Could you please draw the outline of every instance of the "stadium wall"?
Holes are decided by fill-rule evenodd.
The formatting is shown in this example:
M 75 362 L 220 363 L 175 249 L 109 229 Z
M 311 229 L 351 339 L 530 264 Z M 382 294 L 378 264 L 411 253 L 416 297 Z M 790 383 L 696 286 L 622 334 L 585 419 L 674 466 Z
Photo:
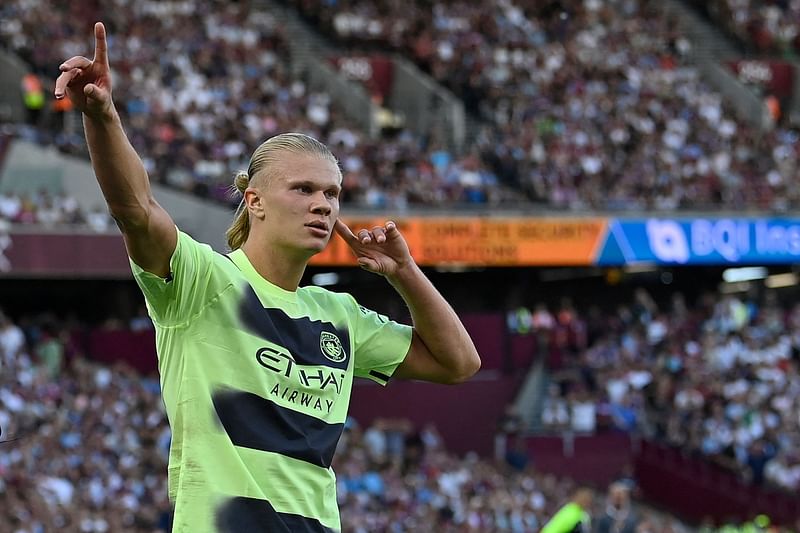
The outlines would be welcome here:
M 800 496 L 776 489 L 746 484 L 731 471 L 716 465 L 701 457 L 692 456 L 683 451 L 649 440 L 643 440 L 622 432 L 609 432 L 591 435 L 536 436 L 527 438 L 527 450 L 531 461 L 538 470 L 601 488 L 615 480 L 633 474 L 644 499 L 670 510 L 689 522 L 700 523 L 710 517 L 717 523 L 744 522 L 760 514 L 767 514 L 773 523 L 792 524 L 800 514 Z
M 378 385 L 361 380 L 354 386 L 350 412 L 361 425 L 369 425 L 375 418 L 396 418 L 409 419 L 418 429 L 429 423 L 435 424 L 443 438 L 447 449 L 459 454 L 475 452 L 485 457 L 492 454 L 497 424 L 505 406 L 512 401 L 521 381 L 519 376 L 503 375 L 490 371 L 482 371 L 469 382 L 453 387 L 414 381 L 395 381 L 385 388 Z
M 706 265 L 789 265 L 800 260 L 800 218 L 736 217 L 706 216 L 699 218 L 530 218 L 402 217 L 396 219 L 417 262 L 424 266 L 455 269 L 460 268 L 558 266 L 599 267 L 634 265 L 685 266 Z M 6 230 L 0 229 L 4 244 L 0 249 L 0 275 L 16 276 L 131 277 L 120 234 L 115 231 L 98 234 L 87 230 L 16 225 Z M 187 195 L 162 190 L 158 196 L 180 228 L 220 251 L 226 250 L 220 229 L 226 227 L 230 218 L 227 209 L 202 204 Z M 310 265 L 324 267 L 354 267 L 355 263 L 349 247 L 335 235 L 325 251 L 313 257 Z M 359 218 L 346 216 L 342 219 L 352 227 L 371 227 L 384 221 L 383 217 Z M 72 252 L 76 249 L 82 250 L 81 256 Z
M 751 520 L 758 514 L 767 514 L 773 523 L 792 525 L 800 514 L 800 496 L 768 488 L 746 484 L 733 473 L 711 463 L 707 460 L 689 455 L 682 451 L 657 443 L 644 441 L 635 460 L 635 475 L 641 489 L 646 498 L 661 505 L 694 522 L 699 522 L 708 517 L 714 517 L 719 523 L 740 522 Z

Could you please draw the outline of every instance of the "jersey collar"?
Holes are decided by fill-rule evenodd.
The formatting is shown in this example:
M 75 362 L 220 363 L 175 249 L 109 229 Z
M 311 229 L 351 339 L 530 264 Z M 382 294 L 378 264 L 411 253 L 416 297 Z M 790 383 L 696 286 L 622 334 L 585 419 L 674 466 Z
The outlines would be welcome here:
M 297 302 L 297 292 L 286 290 L 272 283 L 258 273 L 253 266 L 249 259 L 241 248 L 226 254 L 239 269 L 250 284 L 256 291 L 257 294 L 266 293 L 270 296 L 291 302 Z

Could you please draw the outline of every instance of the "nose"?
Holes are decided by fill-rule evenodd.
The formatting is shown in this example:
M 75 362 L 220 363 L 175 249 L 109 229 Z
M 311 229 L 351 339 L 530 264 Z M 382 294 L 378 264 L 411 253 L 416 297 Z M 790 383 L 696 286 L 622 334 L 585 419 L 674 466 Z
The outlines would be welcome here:
M 314 195 L 310 209 L 312 213 L 326 216 L 330 215 L 332 211 L 332 207 L 324 192 L 322 192 Z

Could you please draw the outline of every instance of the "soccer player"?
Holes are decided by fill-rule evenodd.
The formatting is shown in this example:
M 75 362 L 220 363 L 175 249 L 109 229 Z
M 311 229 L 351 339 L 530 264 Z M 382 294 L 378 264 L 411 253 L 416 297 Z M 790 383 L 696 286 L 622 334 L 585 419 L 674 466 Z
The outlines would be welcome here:
M 551 519 L 541 528 L 541 533 L 588 533 L 591 529 L 591 519 L 590 514 L 593 497 L 592 492 L 586 488 L 580 488 L 575 491 L 571 500 L 561 507 Z
M 77 56 L 62 63 L 55 89 L 56 98 L 69 97 L 82 113 L 93 168 L 109 208 L 123 234 L 132 269 L 155 325 L 160 379 L 172 435 L 169 466 L 169 496 L 174 507 L 173 530 L 184 532 L 226 531 L 259 532 L 336 531 L 340 525 L 331 460 L 345 421 L 354 375 L 385 384 L 392 377 L 454 384 L 470 378 L 481 366 L 477 351 L 456 314 L 415 264 L 403 237 L 394 222 L 353 233 L 338 217 L 342 176 L 335 158 L 323 144 L 302 134 L 283 134 L 269 139 L 254 151 L 248 169 L 235 178 L 243 200 L 227 236 L 232 252 L 223 256 L 177 229 L 167 212 L 154 200 L 143 164 L 128 141 L 112 101 L 112 84 L 104 25 L 96 23 L 94 60 Z M 415 326 L 403 326 L 358 305 L 350 295 L 298 286 L 309 258 L 324 249 L 335 230 L 352 249 L 361 267 L 384 276 L 407 303 Z

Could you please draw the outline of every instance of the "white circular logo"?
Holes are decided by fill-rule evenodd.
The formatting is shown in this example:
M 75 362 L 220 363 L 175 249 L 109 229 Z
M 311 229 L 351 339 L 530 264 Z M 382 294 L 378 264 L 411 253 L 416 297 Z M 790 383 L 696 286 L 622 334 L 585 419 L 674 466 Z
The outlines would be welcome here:
M 339 338 L 333 333 L 322 331 L 320 337 L 320 349 L 325 357 L 334 362 L 341 362 L 346 358 L 346 354 L 342 346 Z

